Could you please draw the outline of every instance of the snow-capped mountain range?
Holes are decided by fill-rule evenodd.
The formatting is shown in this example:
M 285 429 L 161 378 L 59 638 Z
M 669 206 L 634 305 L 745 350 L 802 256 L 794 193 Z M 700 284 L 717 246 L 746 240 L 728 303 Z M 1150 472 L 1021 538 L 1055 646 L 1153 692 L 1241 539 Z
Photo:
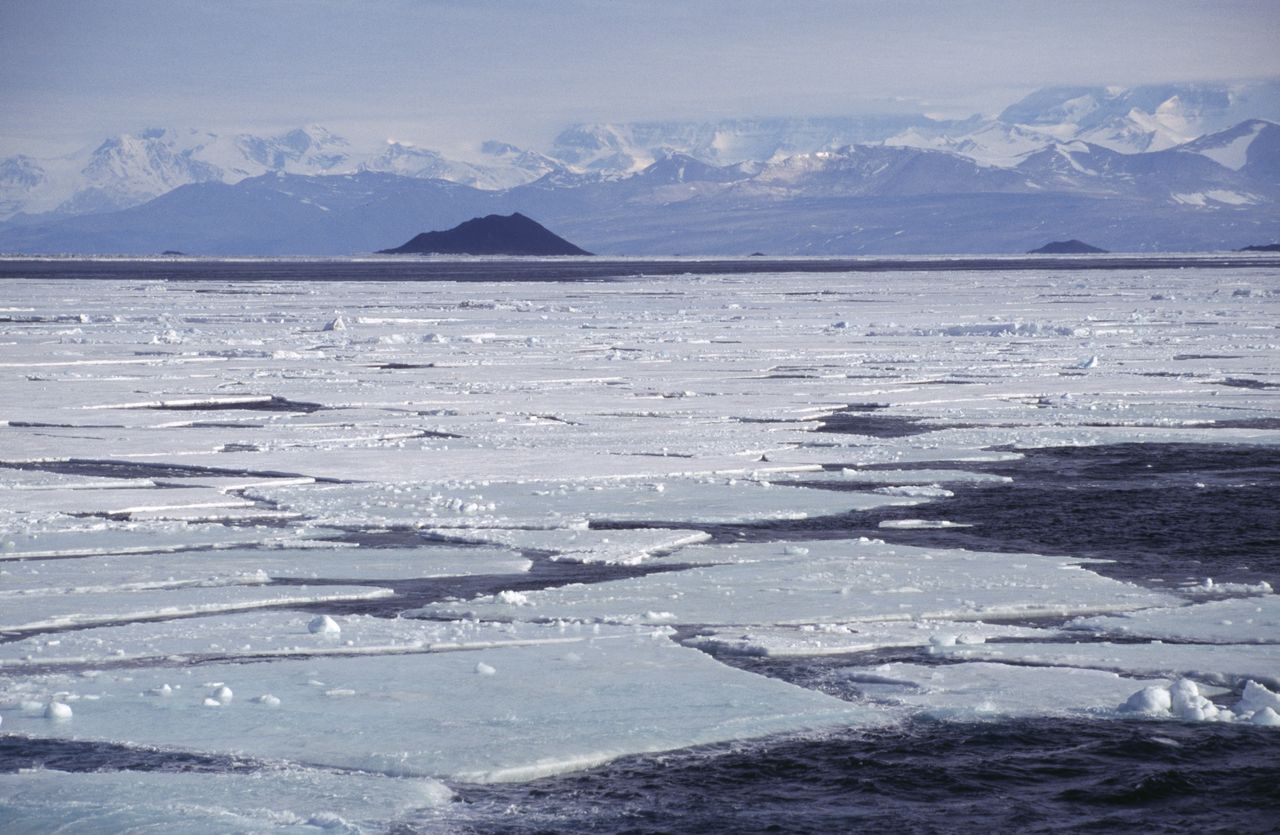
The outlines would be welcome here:
M 198 130 L 151 129 L 107 139 L 95 148 L 66 156 L 43 159 L 21 154 L 0 161 L 0 220 L 21 213 L 30 215 L 44 213 L 66 216 L 123 209 L 146 202 L 185 184 L 212 182 L 231 184 L 270 172 L 315 176 L 362 171 L 381 171 L 419 178 L 442 179 L 484 189 L 503 189 L 531 181 L 561 167 L 554 159 L 498 142 L 484 142 L 475 161 L 450 160 L 439 152 L 392 140 L 375 150 L 357 150 L 345 139 L 315 124 L 274 136 L 263 137 L 246 134 L 225 136 Z
M 944 121 L 913 115 L 579 125 L 563 131 L 546 154 L 490 140 L 465 160 L 397 141 L 366 151 L 316 125 L 271 137 L 157 129 L 111 139 L 84 154 L 49 160 L 17 155 L 0 163 L 0 252 L 149 252 L 170 249 L 212 254 L 336 254 L 385 248 L 425 230 L 448 227 L 479 213 L 519 211 L 537 218 L 595 252 L 625 254 L 770 250 L 775 253 L 995 251 L 1037 243 L 1039 236 L 1079 237 L 1109 248 L 1217 248 L 1275 238 L 1280 201 L 1280 80 L 1238 85 L 1174 85 L 1134 88 L 1056 88 L 1037 91 L 994 118 Z
M 485 190 L 511 189 L 549 175 L 590 172 L 614 178 L 636 173 L 676 153 L 712 166 L 768 162 L 856 145 L 880 145 L 945 151 L 991 167 L 1014 168 L 1027 157 L 1057 144 L 1081 141 L 1122 153 L 1164 150 L 1254 117 L 1280 122 L 1280 79 L 1231 85 L 1166 85 L 1131 88 L 1046 88 L 1033 93 L 992 119 L 939 120 L 918 114 L 872 116 L 577 125 L 562 131 L 547 154 L 490 140 L 468 159 L 452 159 L 438 151 L 389 140 L 384 147 L 360 149 L 316 124 L 274 136 L 222 135 L 200 130 L 151 129 L 107 139 L 92 149 L 52 159 L 23 154 L 0 160 L 0 220 L 20 214 L 53 213 L 62 216 L 115 210 L 137 205 L 185 184 L 208 182 L 234 183 L 267 173 L 318 175 L 372 171 L 426 179 L 442 179 Z

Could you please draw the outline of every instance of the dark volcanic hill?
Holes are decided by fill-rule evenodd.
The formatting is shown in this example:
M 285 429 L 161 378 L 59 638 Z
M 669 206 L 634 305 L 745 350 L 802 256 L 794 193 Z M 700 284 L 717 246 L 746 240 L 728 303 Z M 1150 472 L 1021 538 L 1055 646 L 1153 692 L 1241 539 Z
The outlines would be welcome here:
M 1028 254 L 1083 254 L 1104 253 L 1108 251 L 1088 244 L 1076 239 L 1066 241 L 1054 241 L 1034 250 L 1030 250 Z
M 468 220 L 447 231 L 436 231 L 419 234 L 402 246 L 379 251 L 385 254 L 448 254 L 542 256 L 591 254 L 561 238 L 531 219 L 518 213 L 505 216 L 494 214 Z
M 1280 252 L 1280 243 L 1272 243 L 1274 244 L 1252 245 L 1240 249 L 1241 252 Z

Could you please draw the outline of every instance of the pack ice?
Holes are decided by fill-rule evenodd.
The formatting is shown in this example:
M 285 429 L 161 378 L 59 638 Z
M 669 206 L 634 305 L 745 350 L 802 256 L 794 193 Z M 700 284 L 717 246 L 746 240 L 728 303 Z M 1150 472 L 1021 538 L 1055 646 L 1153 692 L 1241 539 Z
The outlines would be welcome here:
M 382 831 L 448 802 L 451 783 L 529 779 L 592 766 L 622 756 L 760 736 L 889 724 L 922 715 L 958 722 L 1032 715 L 1154 721 L 1238 721 L 1270 734 L 1279 718 L 1276 583 L 1226 584 L 1195 576 L 1159 586 L 1116 580 L 1079 555 L 991 552 L 958 546 L 970 522 L 947 518 L 945 501 L 957 492 L 1019 483 L 978 471 L 985 462 L 1016 468 L 1026 449 L 1056 446 L 1187 443 L 1272 447 L 1280 440 L 1274 329 L 1280 279 L 1261 269 L 928 272 L 700 275 L 694 261 L 687 276 L 576 283 L 309 281 L 271 281 L 3 280 L 0 333 L 0 730 L 12 744 L 0 776 L 0 827 L 8 831 L 162 828 L 168 831 Z M 202 756 L 213 764 L 195 773 L 33 770 L 40 739 L 153 757 Z M 842 686 L 819 692 L 741 669 L 741 655 L 828 656 Z M 909 659 L 885 665 L 866 653 L 892 647 Z M 899 508 L 880 528 L 860 520 Z M 933 537 L 928 545 L 898 545 L 904 535 Z

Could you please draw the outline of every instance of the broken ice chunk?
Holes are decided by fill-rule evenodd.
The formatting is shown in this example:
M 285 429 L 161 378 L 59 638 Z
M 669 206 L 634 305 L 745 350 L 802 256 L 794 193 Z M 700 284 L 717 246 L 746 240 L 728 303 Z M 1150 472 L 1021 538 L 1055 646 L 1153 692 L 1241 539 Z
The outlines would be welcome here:
M 308 629 L 310 633 L 332 636 L 338 636 L 341 632 L 341 628 L 337 622 L 331 617 L 327 615 L 319 615 L 311 620 L 308 625 Z

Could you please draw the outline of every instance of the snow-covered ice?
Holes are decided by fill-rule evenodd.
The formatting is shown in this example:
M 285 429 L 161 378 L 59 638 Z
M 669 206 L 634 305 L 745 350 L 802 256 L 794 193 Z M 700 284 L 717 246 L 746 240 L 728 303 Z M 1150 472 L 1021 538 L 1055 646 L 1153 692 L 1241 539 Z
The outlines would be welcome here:
M 1199 603 L 1171 608 L 1152 608 L 1116 616 L 1104 616 L 1079 619 L 1069 624 L 1069 628 L 1108 635 L 1215 644 L 1263 644 L 1280 645 L 1280 595 L 1266 594 Z
M 1136 689 L 1144 686 L 1169 687 L 1170 681 L 1128 678 L 1115 673 L 1091 669 L 1052 667 L 1030 667 L 984 662 L 954 665 L 930 666 L 908 663 L 892 663 L 864 668 L 850 668 L 843 673 L 869 699 L 892 706 L 913 708 L 923 715 L 937 719 L 992 720 L 1031 716 L 1068 717 L 1114 717 L 1121 714 L 1118 708 Z
M 443 783 L 427 778 L 401 778 L 365 773 L 332 771 L 292 766 L 278 766 L 247 773 L 105 772 L 67 772 L 48 769 L 34 769 L 0 775 L 0 829 L 18 835 L 54 832 L 161 831 L 171 833 L 240 832 L 244 833 L 365 832 L 383 831 L 387 822 L 412 811 L 430 810 L 451 802 L 452 793 Z
M 918 620 L 988 620 L 997 618 L 1058 616 L 1076 613 L 1130 610 L 1173 603 L 1174 597 L 1109 579 L 1082 568 L 1069 559 L 1020 554 L 1014 563 L 1005 555 L 956 550 L 892 546 L 877 539 L 810 541 L 800 554 L 777 542 L 756 545 L 692 546 L 681 551 L 676 558 L 705 564 L 689 570 L 600 583 L 528 592 L 516 603 L 495 595 L 458 603 L 435 604 L 407 615 L 478 617 L 486 619 L 568 619 L 625 623 L 734 624 L 788 624 Z
M 0 716 L 6 736 L 82 740 L 249 759 L 257 770 L 207 774 L 26 771 L 0 775 L 0 829 L 22 831 L 158 828 L 166 831 L 388 829 L 400 815 L 448 802 L 447 781 L 527 780 L 639 753 L 795 731 L 882 725 L 922 715 L 962 722 L 1015 716 L 1178 719 L 1231 716 L 1258 726 L 1280 721 L 1277 580 L 1146 585 L 1112 579 L 1081 557 L 901 545 L 841 532 L 851 513 L 894 510 L 877 537 L 961 537 L 984 532 L 980 521 L 947 517 L 943 503 L 962 490 L 1017 489 L 1009 473 L 1031 448 L 1115 444 L 1226 444 L 1261 449 L 1280 445 L 1280 378 L 1275 365 L 1280 280 L 1268 269 L 1205 269 L 700 275 L 693 261 L 688 276 L 577 283 L 68 280 L 0 282 L 7 311 L 0 329 L 0 631 Z M 829 656 L 851 688 L 845 700 L 728 665 L 732 655 Z M 915 660 L 884 665 L 863 654 L 892 648 Z
M 16 704 L 52 692 L 66 693 L 77 711 L 70 722 L 51 723 L 18 710 L 6 710 L 5 727 L 10 733 L 89 740 L 129 740 L 133 743 L 401 775 L 483 781 L 528 779 L 607 761 L 622 754 L 662 750 L 779 732 L 886 721 L 880 711 L 724 666 L 703 653 L 677 645 L 651 630 L 546 627 L 539 630 L 548 638 L 576 639 L 569 643 L 535 643 L 458 652 L 279 660 L 268 664 L 208 664 L 195 667 L 105 671 L 91 678 L 59 673 L 32 676 L 0 692 L 0 703 Z M 215 682 L 243 694 L 270 694 L 281 700 L 276 708 L 237 697 L 210 711 L 205 700 L 221 701 L 217 688 L 200 683 Z M 169 698 L 152 695 L 157 688 L 179 682 L 184 687 Z

